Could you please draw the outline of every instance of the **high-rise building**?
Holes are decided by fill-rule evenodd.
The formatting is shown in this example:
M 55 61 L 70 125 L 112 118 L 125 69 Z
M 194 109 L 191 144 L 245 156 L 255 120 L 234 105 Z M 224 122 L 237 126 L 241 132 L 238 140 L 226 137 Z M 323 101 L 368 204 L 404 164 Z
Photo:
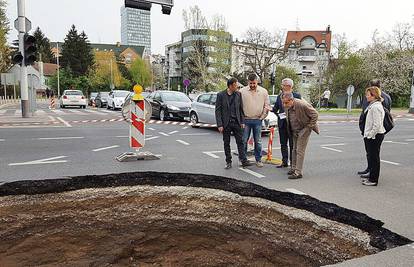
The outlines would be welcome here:
M 144 55 L 150 56 L 151 52 L 151 30 L 150 11 L 138 9 L 128 8 L 122 5 L 121 10 L 121 42 L 123 45 L 144 46 L 145 48 Z

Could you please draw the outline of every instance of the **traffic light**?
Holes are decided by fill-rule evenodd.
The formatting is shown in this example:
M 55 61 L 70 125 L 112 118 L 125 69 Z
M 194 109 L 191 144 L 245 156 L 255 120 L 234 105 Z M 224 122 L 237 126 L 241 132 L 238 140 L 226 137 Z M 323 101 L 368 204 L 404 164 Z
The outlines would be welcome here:
M 273 73 L 272 73 L 270 77 L 271 86 L 272 85 L 276 84 L 275 83 L 275 77 Z
M 36 57 L 36 53 L 37 49 L 35 45 L 36 41 L 35 37 L 31 35 L 27 34 L 25 34 L 24 39 L 24 62 L 26 66 L 33 65 L 37 58 Z
M 12 62 L 15 64 L 17 64 L 21 65 L 23 60 L 23 56 L 22 56 L 21 52 L 15 52 L 12 58 Z
M 162 5 L 162 13 L 168 15 L 170 15 L 172 7 L 170 6 Z
M 151 10 L 151 6 L 152 4 L 145 1 L 135 0 L 125 0 L 125 7 L 144 10 L 150 11 Z

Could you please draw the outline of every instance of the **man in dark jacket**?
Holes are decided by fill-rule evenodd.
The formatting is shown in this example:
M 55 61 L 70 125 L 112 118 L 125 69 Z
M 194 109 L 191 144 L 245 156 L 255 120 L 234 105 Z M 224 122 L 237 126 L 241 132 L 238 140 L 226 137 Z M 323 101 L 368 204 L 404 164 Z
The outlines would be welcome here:
M 286 114 L 282 102 L 281 94 L 286 93 L 293 93 L 294 98 L 301 99 L 301 94 L 293 92 L 293 80 L 288 78 L 282 79 L 282 93 L 278 95 L 275 104 L 273 108 L 273 112 L 278 116 L 278 127 L 279 137 L 281 148 L 282 160 L 282 164 L 276 167 L 279 168 L 283 168 L 288 166 L 288 158 L 292 163 L 292 155 L 293 141 L 291 137 L 289 137 L 288 132 L 286 120 Z M 288 141 L 289 143 L 289 153 L 288 150 Z
M 220 92 L 217 95 L 215 110 L 216 122 L 219 132 L 223 134 L 224 149 L 226 158 L 226 162 L 225 169 L 230 169 L 232 166 L 232 159 L 230 145 L 231 132 L 233 132 L 236 140 L 239 159 L 243 167 L 248 166 L 252 164 L 247 160 L 244 150 L 244 146 L 242 138 L 243 134 L 243 128 L 245 127 L 242 99 L 241 95 L 238 91 L 238 81 L 234 78 L 230 78 L 227 82 L 227 89 Z
M 366 117 L 366 113 L 365 111 L 369 105 L 369 103 L 366 98 L 367 97 L 363 97 L 362 103 L 361 108 L 362 106 L 362 111 L 360 115 L 359 122 L 359 127 L 362 135 L 364 135 L 365 121 Z M 381 96 L 383 99 L 382 105 L 385 108 L 389 111 L 391 111 L 392 100 L 390 96 L 382 90 L 381 91 Z M 366 169 L 362 171 L 358 171 L 358 174 L 363 178 L 369 177 L 370 168 L 369 164 L 368 164 Z M 381 90 L 381 84 L 379 79 L 374 79 L 370 81 L 370 86 L 374 86 L 380 88 Z M 364 142 L 366 151 L 368 151 L 367 142 L 366 143 L 367 138 L 364 138 Z M 368 153 L 366 153 L 367 161 L 368 162 L 369 162 L 368 157 Z

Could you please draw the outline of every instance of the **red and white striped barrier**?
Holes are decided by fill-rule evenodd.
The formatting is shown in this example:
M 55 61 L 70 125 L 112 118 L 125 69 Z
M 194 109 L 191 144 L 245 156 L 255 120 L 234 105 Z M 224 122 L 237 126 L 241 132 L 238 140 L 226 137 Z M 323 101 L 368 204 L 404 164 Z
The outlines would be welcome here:
M 271 127 L 270 129 L 270 133 L 269 137 L 268 146 L 267 159 L 265 160 L 270 161 L 272 160 L 272 149 L 274 133 L 274 127 Z
M 138 150 L 139 149 L 145 146 L 145 118 L 144 114 L 145 108 L 145 101 L 143 100 L 138 100 L 136 101 L 131 101 L 131 106 L 130 110 L 131 114 L 130 119 L 131 117 L 130 132 L 130 147 Z

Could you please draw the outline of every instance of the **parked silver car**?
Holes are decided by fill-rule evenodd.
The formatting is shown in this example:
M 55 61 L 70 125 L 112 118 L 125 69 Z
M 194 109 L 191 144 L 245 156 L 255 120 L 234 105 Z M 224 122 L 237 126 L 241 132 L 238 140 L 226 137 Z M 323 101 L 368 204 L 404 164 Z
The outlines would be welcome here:
M 190 116 L 190 121 L 193 127 L 198 127 L 194 124 L 200 123 L 216 125 L 215 112 L 215 107 L 217 96 L 217 92 L 212 92 L 208 93 L 204 93 L 195 98 L 191 105 Z M 262 127 L 262 131 L 267 132 L 269 131 L 270 127 L 277 127 L 277 116 L 273 112 L 269 112 L 268 116 L 263 120 Z

